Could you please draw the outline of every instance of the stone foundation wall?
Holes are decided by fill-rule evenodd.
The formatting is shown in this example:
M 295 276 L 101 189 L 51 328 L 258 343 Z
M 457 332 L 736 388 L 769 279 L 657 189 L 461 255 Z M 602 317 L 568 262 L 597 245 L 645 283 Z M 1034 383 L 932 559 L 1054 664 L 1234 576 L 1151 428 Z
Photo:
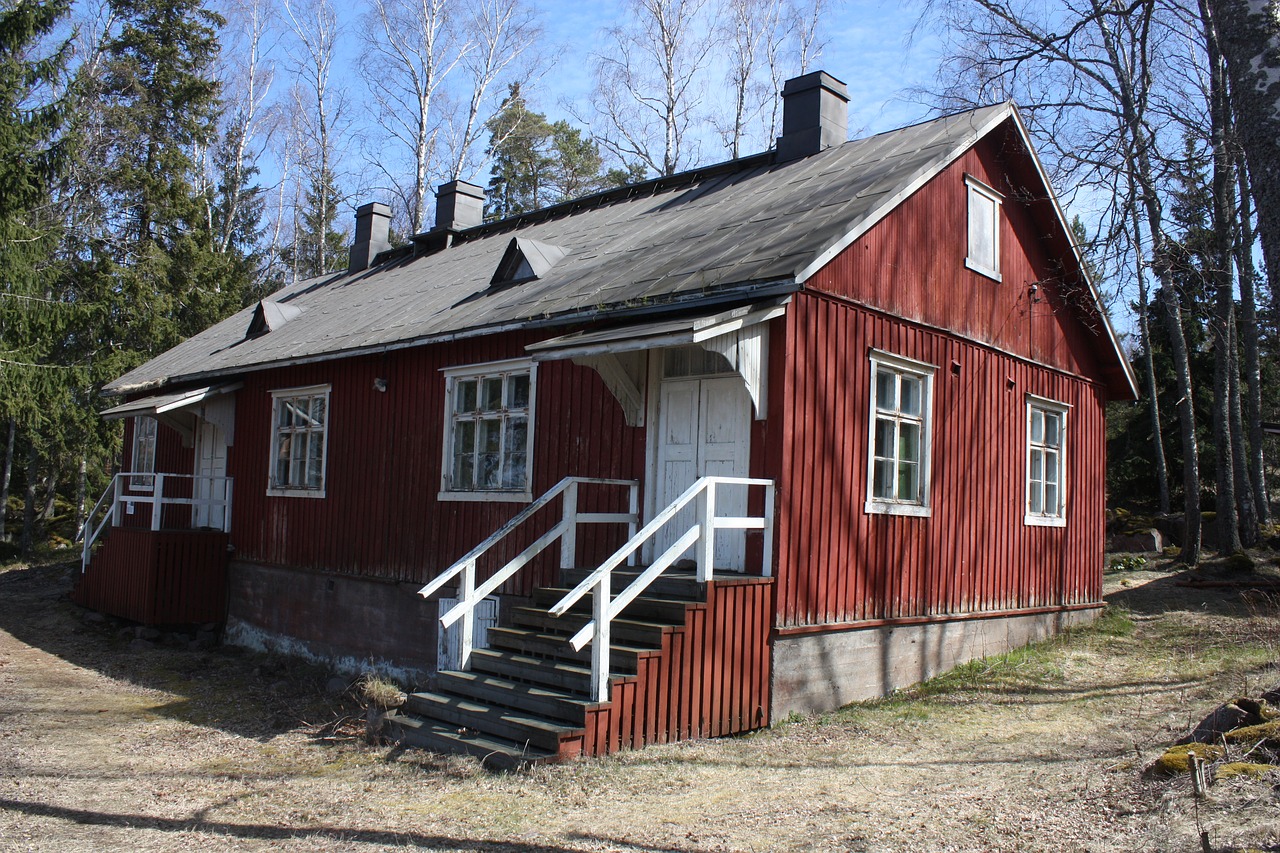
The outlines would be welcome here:
M 437 602 L 417 596 L 418 584 L 395 583 L 233 560 L 229 568 L 229 609 L 224 641 L 251 649 L 294 655 L 330 666 L 342 673 L 357 674 L 370 668 L 393 677 L 403 685 L 424 684 L 435 664 L 438 638 Z
M 1083 610 L 906 625 L 859 628 L 775 637 L 773 644 L 772 689 L 772 720 L 785 720 L 789 714 L 829 711 L 851 702 L 877 698 L 935 676 L 971 660 L 992 656 L 1047 638 L 1067 628 L 1088 623 L 1099 613 L 1098 609 Z

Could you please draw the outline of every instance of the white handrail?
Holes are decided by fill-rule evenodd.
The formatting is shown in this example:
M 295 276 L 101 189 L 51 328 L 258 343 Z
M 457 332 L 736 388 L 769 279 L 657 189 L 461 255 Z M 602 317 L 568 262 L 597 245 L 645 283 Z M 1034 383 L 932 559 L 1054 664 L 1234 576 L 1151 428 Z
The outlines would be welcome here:
M 151 504 L 150 530 L 160 530 L 164 507 L 170 505 L 223 509 L 222 530 L 229 533 L 231 516 L 230 511 L 233 478 L 222 476 L 179 474 L 157 472 L 121 472 L 114 475 L 111 482 L 88 515 L 81 532 L 82 542 L 82 572 L 86 570 L 92 556 L 92 548 L 108 526 L 120 526 L 123 518 L 123 509 L 126 504 Z M 209 482 L 209 498 L 165 496 L 165 484 L 175 480 L 191 480 L 193 496 L 198 482 Z M 149 494 L 126 493 L 126 489 L 135 478 L 151 478 L 153 491 Z M 215 482 L 222 482 L 222 498 L 213 497 Z M 93 523 L 96 515 L 109 506 L 97 526 Z
M 583 477 L 566 477 L 511 519 L 495 532 L 420 589 L 419 595 L 428 598 L 458 578 L 457 604 L 440 616 L 440 622 L 445 628 L 461 620 L 461 668 L 468 671 L 473 647 L 475 610 L 479 602 L 499 588 L 550 545 L 560 540 L 561 568 L 572 568 L 576 558 L 576 533 L 578 524 L 624 523 L 628 525 L 628 535 L 634 537 L 638 520 L 638 482 L 633 480 Z M 476 582 L 477 560 L 561 494 L 563 498 L 560 521 L 478 586 Z M 627 486 L 629 493 L 629 511 L 625 513 L 581 513 L 577 511 L 579 485 Z
M 765 533 L 762 545 L 762 576 L 769 577 L 772 571 L 775 483 L 766 479 L 709 476 L 700 478 L 550 609 L 551 615 L 562 616 L 589 591 L 594 591 L 592 619 L 569 640 L 573 648 L 580 651 L 588 642 L 592 643 L 592 690 L 595 701 L 608 702 L 610 622 L 691 547 L 695 549 L 698 582 L 706 583 L 713 576 L 714 532 L 720 529 L 760 529 Z M 611 596 L 611 572 L 625 561 L 631 564 L 637 551 L 695 498 L 699 500 L 698 520 L 670 546 L 616 598 Z M 765 488 L 764 510 L 760 517 L 717 517 L 715 513 L 716 489 L 720 484 Z

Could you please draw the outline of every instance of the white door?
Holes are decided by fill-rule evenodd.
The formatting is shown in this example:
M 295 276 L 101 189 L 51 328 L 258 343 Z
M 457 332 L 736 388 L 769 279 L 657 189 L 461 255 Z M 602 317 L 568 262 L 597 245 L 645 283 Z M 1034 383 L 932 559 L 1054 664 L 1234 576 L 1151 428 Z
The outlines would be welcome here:
M 657 422 L 656 489 L 652 513 L 661 512 L 700 477 L 709 475 L 747 477 L 749 473 L 750 402 L 740 377 L 732 376 L 663 380 L 660 385 Z M 723 530 L 716 533 L 715 568 L 742 571 L 744 567 L 745 540 L 743 531 Z M 716 515 L 744 517 L 747 513 L 747 490 L 745 486 L 720 486 L 716 494 Z M 696 502 L 684 510 L 655 537 L 654 557 L 659 555 L 692 526 L 696 518 Z
M 193 496 L 197 501 L 219 500 L 219 505 L 213 506 L 196 503 L 192 511 L 192 527 L 211 527 L 217 529 L 225 529 L 226 513 L 225 503 L 227 484 L 226 476 L 227 456 L 227 444 L 221 428 L 215 424 L 202 419 L 197 422 L 195 449 L 195 478 Z

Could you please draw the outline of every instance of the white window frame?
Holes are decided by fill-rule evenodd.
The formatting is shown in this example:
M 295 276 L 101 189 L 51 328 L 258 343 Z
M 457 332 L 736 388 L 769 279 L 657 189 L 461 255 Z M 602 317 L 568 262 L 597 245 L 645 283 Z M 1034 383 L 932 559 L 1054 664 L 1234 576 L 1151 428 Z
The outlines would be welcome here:
M 1065 527 L 1067 510 L 1067 480 L 1066 476 L 1067 448 L 1067 434 L 1070 405 L 1051 399 L 1027 394 L 1025 423 L 1026 433 L 1024 512 L 1024 523 L 1030 526 Z M 1038 449 L 1042 452 L 1050 451 L 1058 453 L 1057 510 L 1052 513 L 1031 511 L 1031 502 L 1034 482 L 1032 476 L 1032 455 Z M 1036 411 L 1045 414 L 1052 414 L 1059 417 L 1058 445 L 1054 448 L 1043 442 L 1033 442 L 1032 420 Z M 1040 483 L 1045 482 L 1042 476 Z
M 441 369 L 445 379 L 443 450 L 439 500 L 460 501 L 527 502 L 532 501 L 533 460 L 536 389 L 536 364 L 530 359 L 511 359 L 507 360 Z M 455 423 L 461 420 L 455 413 L 455 387 L 460 380 L 502 377 L 527 373 L 529 380 L 528 405 L 524 412 L 527 424 L 524 451 L 526 460 L 524 488 L 520 489 L 457 489 L 451 481 L 454 454 Z M 506 419 L 513 412 L 520 410 L 506 410 L 504 398 L 502 442 L 506 441 Z M 504 456 L 508 449 L 504 446 L 498 452 Z
M 133 428 L 130 467 L 133 473 L 147 476 L 130 477 L 129 487 L 135 491 L 154 491 L 154 477 L 158 436 L 158 420 L 150 416 L 140 415 L 133 418 Z M 144 423 L 149 425 L 146 431 L 149 437 L 150 450 L 145 467 L 139 461 L 144 449 L 142 440 L 144 431 L 142 427 Z
M 1001 215 L 1003 198 L 1001 194 L 970 175 L 965 175 L 965 182 L 967 189 L 967 253 L 965 264 L 967 268 L 998 282 L 1002 280 L 1000 268 L 1000 236 L 1002 221 Z M 989 224 L 992 245 L 987 247 L 991 252 L 993 265 L 985 264 L 981 258 L 975 257 L 975 248 L 977 248 L 977 236 L 976 223 L 989 208 L 991 222 Z M 984 204 L 979 208 L 977 204 L 979 200 Z
M 931 473 L 933 387 L 937 366 L 872 349 L 869 359 L 870 371 L 868 420 L 867 425 L 867 474 L 865 511 L 870 514 L 882 514 L 931 517 L 930 493 Z M 919 419 L 899 414 L 894 420 L 917 420 L 920 426 L 919 471 L 919 496 L 917 500 L 888 499 L 874 495 L 875 447 L 877 423 L 877 374 L 882 369 L 918 379 L 922 388 Z
M 323 498 L 327 495 L 327 464 L 329 459 L 328 442 L 331 424 L 331 386 L 327 384 L 286 389 L 272 390 L 272 394 L 268 479 L 268 496 Z M 288 401 L 304 397 L 323 397 L 325 402 L 325 415 L 324 424 L 320 429 L 322 437 L 320 446 L 322 455 L 319 488 L 291 485 L 278 485 L 277 471 L 279 444 L 279 408 Z

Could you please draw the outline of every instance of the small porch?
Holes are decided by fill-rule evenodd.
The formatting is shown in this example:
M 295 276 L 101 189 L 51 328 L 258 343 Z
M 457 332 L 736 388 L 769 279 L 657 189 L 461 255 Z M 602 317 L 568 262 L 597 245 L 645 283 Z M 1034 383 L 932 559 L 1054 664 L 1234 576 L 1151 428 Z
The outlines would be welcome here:
M 83 532 L 82 569 L 71 594 L 74 602 L 94 610 L 147 625 L 218 623 L 225 619 L 227 604 L 227 573 L 232 491 L 231 478 L 158 473 L 124 472 L 116 475 L 89 515 Z

